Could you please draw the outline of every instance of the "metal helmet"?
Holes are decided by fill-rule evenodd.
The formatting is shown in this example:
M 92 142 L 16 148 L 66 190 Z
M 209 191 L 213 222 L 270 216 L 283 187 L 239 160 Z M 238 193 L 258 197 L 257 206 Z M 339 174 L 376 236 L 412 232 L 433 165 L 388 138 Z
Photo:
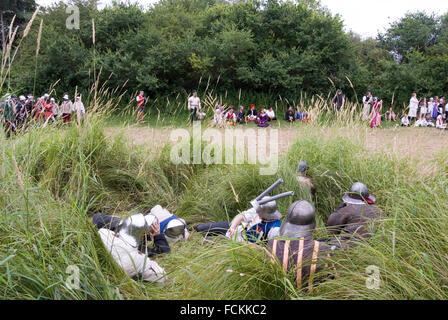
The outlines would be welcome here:
M 358 205 L 362 205 L 366 204 L 366 199 L 371 199 L 374 203 L 376 199 L 374 196 L 370 195 L 369 191 L 366 185 L 360 182 L 355 182 L 351 187 L 349 191 L 349 193 L 345 194 L 342 199 L 345 203 Z
M 308 165 L 306 161 L 302 160 L 303 161 L 300 161 L 298 168 L 298 172 L 303 173 L 307 171 L 308 169 Z
M 278 211 L 276 201 L 272 201 L 258 207 L 257 209 L 257 213 L 261 215 L 261 218 L 266 221 L 273 221 L 278 220 L 282 218 L 282 214 Z M 265 197 L 260 200 L 268 199 L 270 197 Z
M 310 236 L 313 234 L 316 225 L 315 218 L 315 210 L 311 204 L 307 201 L 303 200 L 302 201 L 298 201 L 292 204 L 288 210 L 286 221 L 282 225 L 280 229 L 280 237 L 295 239 Z
M 168 223 L 164 233 L 167 238 L 168 241 L 173 242 L 177 242 L 183 239 L 186 239 L 186 226 L 184 222 L 179 219 L 173 219 Z
M 118 234 L 120 238 L 133 247 L 136 248 L 139 246 L 140 242 L 145 234 L 149 232 L 152 224 L 157 219 L 153 216 L 145 216 L 142 214 L 136 214 L 122 220 L 118 228 Z

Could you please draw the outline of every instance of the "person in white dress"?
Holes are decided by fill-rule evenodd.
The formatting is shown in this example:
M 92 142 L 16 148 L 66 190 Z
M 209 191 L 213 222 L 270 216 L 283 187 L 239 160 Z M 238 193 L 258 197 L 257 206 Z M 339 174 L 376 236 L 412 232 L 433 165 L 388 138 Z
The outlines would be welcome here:
M 428 111 L 427 105 L 426 98 L 422 98 L 419 103 L 420 111 L 420 115 L 419 119 L 422 120 L 426 119 L 427 109 Z
M 371 94 L 371 92 L 367 92 L 365 96 L 363 98 L 363 102 L 364 108 L 363 110 L 362 121 L 367 121 L 370 119 L 371 109 L 371 104 L 373 100 L 373 98 Z
M 402 119 L 401 120 L 401 126 L 409 127 L 410 126 L 409 119 L 407 115 L 403 115 Z
M 427 113 L 430 118 L 431 118 L 433 112 L 434 104 L 434 98 L 431 97 L 428 103 Z
M 410 98 L 409 112 L 408 116 L 410 121 L 415 120 L 416 120 L 418 111 L 419 103 L 419 101 L 416 93 L 413 93 L 412 96 L 411 100 Z

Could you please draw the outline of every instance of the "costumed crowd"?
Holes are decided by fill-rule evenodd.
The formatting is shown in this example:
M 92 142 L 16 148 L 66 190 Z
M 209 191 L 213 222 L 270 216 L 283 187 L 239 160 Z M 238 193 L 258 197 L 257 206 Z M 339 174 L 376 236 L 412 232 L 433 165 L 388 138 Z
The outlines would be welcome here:
M 30 93 L 26 97 L 23 95 L 18 96 L 15 94 L 6 94 L 0 101 L 0 113 L 3 113 L 4 125 L 7 136 L 31 122 L 40 123 L 54 122 L 59 120 L 63 123 L 70 123 L 72 119 L 72 114 L 76 115 L 77 119 L 82 120 L 85 115 L 85 108 L 80 96 L 76 97 L 75 102 L 72 102 L 67 94 L 63 95 L 61 103 L 57 103 L 55 99 L 48 94 L 44 94 L 43 96 L 36 99 Z
M 424 97 L 419 99 L 416 93 L 413 93 L 408 107 L 401 115 L 401 126 L 408 127 L 412 126 L 419 127 L 434 127 L 438 129 L 447 129 L 448 111 L 448 103 L 446 103 L 444 96 L 440 97 L 432 97 L 428 99 Z M 394 122 L 397 121 L 397 116 L 393 109 L 394 108 L 389 108 L 382 116 L 381 111 L 383 102 L 377 98 L 372 96 L 371 92 L 367 92 L 363 99 L 363 105 L 364 105 L 362 117 L 362 121 L 370 121 L 370 125 L 372 128 L 381 126 L 381 122 L 383 119 L 390 122 Z

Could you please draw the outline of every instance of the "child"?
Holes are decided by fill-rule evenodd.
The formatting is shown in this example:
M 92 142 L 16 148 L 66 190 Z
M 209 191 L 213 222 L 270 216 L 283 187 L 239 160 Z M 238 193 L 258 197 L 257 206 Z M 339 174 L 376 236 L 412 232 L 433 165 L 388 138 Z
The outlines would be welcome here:
M 401 120 L 401 126 L 409 127 L 410 125 L 409 119 L 407 115 L 403 115 L 402 119 Z
M 447 125 L 443 123 L 443 118 L 442 114 L 439 114 L 438 118 L 437 116 L 436 128 L 439 129 L 446 129 Z
M 230 125 L 234 126 L 236 123 L 237 118 L 234 112 L 233 106 L 231 106 L 229 111 L 227 113 L 225 117 L 225 119 L 228 125 Z

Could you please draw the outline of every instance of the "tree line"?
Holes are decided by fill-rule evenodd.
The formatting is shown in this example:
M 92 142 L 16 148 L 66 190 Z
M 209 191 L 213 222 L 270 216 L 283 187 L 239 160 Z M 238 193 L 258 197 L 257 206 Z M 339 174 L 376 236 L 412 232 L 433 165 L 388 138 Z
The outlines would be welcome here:
M 386 102 L 399 106 L 409 101 L 412 92 L 418 92 L 419 96 L 447 95 L 448 91 L 448 13 L 410 12 L 375 38 L 363 39 L 357 34 L 344 32 L 342 19 L 314 0 L 281 1 L 277 0 L 230 1 L 222 0 L 163 0 L 148 8 L 128 3 L 114 3 L 112 7 L 97 10 L 97 0 L 78 0 L 69 2 L 79 7 L 79 29 L 67 29 L 66 24 L 68 16 L 64 2 L 42 9 L 36 21 L 44 19 L 39 54 L 35 56 L 39 23 L 34 23 L 32 34 L 24 41 L 14 64 L 8 85 L 15 90 L 31 93 L 36 78 L 36 92 L 45 92 L 57 80 L 56 92 L 61 95 L 77 88 L 78 92 L 87 92 L 98 75 L 110 88 L 125 87 L 129 93 L 144 89 L 151 97 L 173 95 L 183 90 L 213 88 L 218 92 L 247 92 L 269 94 L 274 97 L 283 96 L 291 99 L 302 94 L 333 94 L 340 87 L 350 100 L 359 100 L 366 91 L 371 91 Z M 25 12 L 32 14 L 34 0 L 7 0 L 16 3 L 7 10 L 1 5 L 2 31 L 10 21 L 14 8 L 20 7 L 20 18 L 15 23 L 22 24 L 27 20 L 23 18 Z M 94 20 L 95 38 L 92 32 Z

